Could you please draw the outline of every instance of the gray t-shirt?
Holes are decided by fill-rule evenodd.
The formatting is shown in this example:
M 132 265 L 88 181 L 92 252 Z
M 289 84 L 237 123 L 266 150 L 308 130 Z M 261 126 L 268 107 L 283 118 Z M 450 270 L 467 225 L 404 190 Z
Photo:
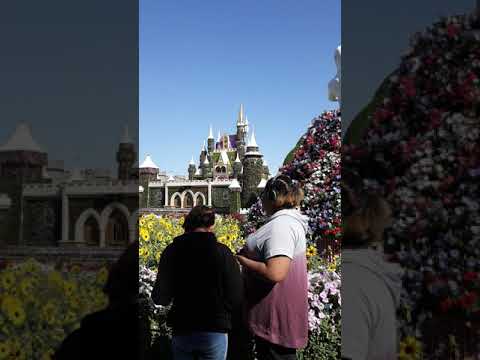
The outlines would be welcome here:
M 398 359 L 396 310 L 398 306 L 401 287 L 401 269 L 395 264 L 388 263 L 384 261 L 381 253 L 368 249 L 361 249 L 357 250 L 343 250 L 342 256 L 342 357 L 354 360 L 389 360 Z

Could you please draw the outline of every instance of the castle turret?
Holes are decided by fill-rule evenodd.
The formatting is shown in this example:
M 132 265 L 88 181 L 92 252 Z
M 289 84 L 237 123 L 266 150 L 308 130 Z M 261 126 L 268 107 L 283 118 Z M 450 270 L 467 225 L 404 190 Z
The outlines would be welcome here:
M 215 140 L 213 136 L 213 130 L 211 124 L 209 130 L 209 135 L 207 140 L 208 152 L 212 154 L 215 149 Z
M 41 182 L 44 169 L 48 163 L 48 156 L 46 151 L 33 139 L 30 127 L 25 123 L 20 123 L 6 143 L 0 146 L 0 177 L 6 179 L 20 183 L 29 182 Z
M 201 166 L 202 170 L 202 177 L 205 179 L 210 178 L 212 175 L 211 168 L 211 164 L 207 157 L 205 157 L 204 161 Z
M 248 130 L 248 120 L 246 116 L 245 115 L 243 104 L 241 104 L 237 120 L 236 146 L 239 153 L 240 159 L 243 160 L 243 157 L 245 153 L 245 149 L 246 141 Z
M 193 180 L 195 178 L 196 168 L 193 158 L 193 155 L 192 158 L 189 164 L 188 168 L 189 180 Z
M 143 192 L 140 197 L 140 207 L 149 207 L 150 199 L 150 191 L 149 185 L 150 181 L 156 180 L 159 173 L 159 168 L 153 161 L 148 153 L 145 159 L 139 167 L 139 185 L 143 187 L 143 188 L 147 190 Z
M 241 205 L 241 198 L 240 194 L 242 189 L 237 179 L 234 179 L 229 187 L 230 193 L 230 213 L 237 213 L 240 211 Z
M 125 181 L 129 180 L 133 178 L 133 174 L 132 169 L 134 164 L 136 160 L 136 155 L 135 146 L 133 142 L 130 137 L 129 132 L 127 124 L 124 128 L 123 136 L 119 144 L 119 147 L 117 153 L 118 172 L 117 175 L 119 180 Z
M 237 151 L 237 155 L 235 160 L 233 164 L 233 177 L 237 179 L 240 177 L 241 172 L 242 168 L 242 164 L 239 158 L 239 155 Z
M 263 174 L 265 179 L 268 179 L 270 175 L 270 173 L 267 161 L 265 160 L 267 159 L 263 159 L 263 168 L 264 172 Z
M 257 199 L 259 192 L 258 186 L 262 179 L 264 174 L 264 169 L 262 160 L 263 156 L 260 152 L 258 144 L 257 144 L 254 131 L 252 131 L 251 137 L 248 143 L 243 163 L 243 168 L 242 181 L 243 185 L 242 198 L 242 207 L 246 208 L 251 206 Z

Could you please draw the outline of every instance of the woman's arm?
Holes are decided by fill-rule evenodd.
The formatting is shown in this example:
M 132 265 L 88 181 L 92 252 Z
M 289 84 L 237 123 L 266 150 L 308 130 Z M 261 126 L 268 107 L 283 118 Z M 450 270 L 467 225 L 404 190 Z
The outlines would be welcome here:
M 287 276 L 291 260 L 288 256 L 277 256 L 269 258 L 266 263 L 252 260 L 242 255 L 237 255 L 237 258 L 241 265 L 253 272 L 258 274 L 264 278 L 274 283 L 282 282 Z

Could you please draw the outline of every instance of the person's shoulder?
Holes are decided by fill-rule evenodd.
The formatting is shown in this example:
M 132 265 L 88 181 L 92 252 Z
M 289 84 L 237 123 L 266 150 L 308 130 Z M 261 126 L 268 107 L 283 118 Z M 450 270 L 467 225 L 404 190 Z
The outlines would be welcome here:
M 224 243 L 217 242 L 217 249 L 219 250 L 221 254 L 229 256 L 233 255 L 232 251 L 230 249 L 227 245 L 223 244 Z

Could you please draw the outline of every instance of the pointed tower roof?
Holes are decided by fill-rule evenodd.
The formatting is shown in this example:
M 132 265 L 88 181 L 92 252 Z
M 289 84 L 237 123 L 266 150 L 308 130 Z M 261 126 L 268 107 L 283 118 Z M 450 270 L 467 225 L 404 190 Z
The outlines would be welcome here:
M 240 107 L 237 120 L 237 125 L 245 125 L 245 117 L 244 108 L 243 104 L 240 104 Z
M 209 163 L 208 157 L 205 157 L 205 159 L 203 163 L 203 164 L 208 165 Z
M 19 123 L 13 133 L 7 141 L 0 147 L 0 151 L 28 151 L 45 153 L 46 152 L 33 138 L 31 132 L 30 126 L 25 123 Z
M 129 128 L 127 124 L 124 127 L 123 135 L 122 136 L 121 143 L 125 144 L 129 144 L 133 143 L 129 133 Z
M 264 189 L 267 183 L 267 180 L 263 178 L 262 178 L 260 182 L 257 187 L 257 188 L 262 189 Z
M 159 167 L 154 163 L 149 154 L 147 154 L 145 159 L 142 164 L 141 164 L 139 168 L 152 168 L 159 169 Z
M 241 188 L 241 187 L 237 179 L 233 179 L 229 187 L 229 189 L 234 190 L 240 190 Z
M 258 147 L 256 140 L 255 135 L 254 129 L 252 129 L 252 133 L 248 143 L 247 146 L 248 147 Z
M 225 151 L 227 150 L 221 150 L 220 154 L 221 154 L 220 158 L 222 161 L 224 165 L 228 165 L 230 163 L 227 152 Z
M 241 160 L 240 162 L 238 151 L 237 152 L 236 158 L 234 162 L 237 163 L 241 163 Z
M 195 165 L 194 159 L 193 155 L 189 163 L 189 165 Z
M 214 139 L 213 134 L 213 130 L 211 125 L 210 124 L 209 133 L 208 139 Z
M 207 151 L 206 146 L 206 141 L 204 140 L 202 148 L 202 151 L 206 152 Z

